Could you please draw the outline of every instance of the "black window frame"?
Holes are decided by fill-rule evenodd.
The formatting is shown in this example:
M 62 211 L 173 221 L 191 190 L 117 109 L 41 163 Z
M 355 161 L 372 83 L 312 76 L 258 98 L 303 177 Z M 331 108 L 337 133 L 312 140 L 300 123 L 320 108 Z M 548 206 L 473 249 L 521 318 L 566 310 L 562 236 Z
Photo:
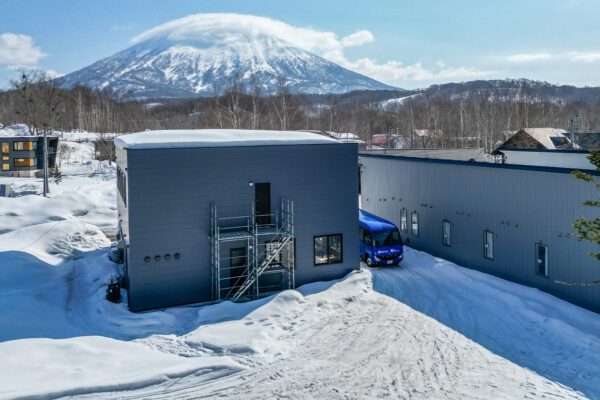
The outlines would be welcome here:
M 419 216 L 417 211 L 415 210 L 411 212 L 411 223 L 410 232 L 412 236 L 418 237 L 419 235 Z M 416 217 L 416 234 L 415 231 L 413 221 L 413 215 L 417 216 Z
M 451 247 L 452 225 L 450 221 L 446 219 L 442 220 L 442 244 L 447 247 Z M 446 238 L 445 232 L 445 228 L 444 230 L 446 223 L 448 226 L 448 237 Z
M 494 232 L 487 229 L 483 231 L 483 257 L 488 260 L 493 261 L 494 259 L 495 252 L 494 241 Z M 487 233 L 491 234 L 492 244 L 492 252 L 491 257 L 488 256 L 488 252 L 487 249 L 490 248 L 485 246 L 488 244 L 487 237 L 488 239 Z
M 406 208 L 402 208 L 400 211 L 400 231 L 406 233 L 408 233 L 408 212 Z M 402 220 L 403 214 L 405 218 L 404 221 L 404 226 L 403 223 L 403 218 Z
M 120 196 L 125 206 L 127 206 L 127 177 L 119 166 L 117 166 L 117 188 Z
M 337 234 L 319 235 L 313 236 L 313 260 L 314 266 L 319 266 L 328 265 L 339 264 L 343 263 L 343 234 L 339 233 Z M 327 238 L 327 261 L 325 262 L 317 263 L 316 258 L 316 239 Z M 334 237 L 338 237 L 339 235 L 340 241 L 340 256 L 339 261 L 331 261 L 330 238 Z
M 536 242 L 534 247 L 535 271 L 536 275 L 541 277 L 548 278 L 549 276 L 549 246 L 541 242 Z M 545 260 L 544 268 L 545 274 L 540 273 L 539 262 L 539 248 L 544 246 L 545 250 Z

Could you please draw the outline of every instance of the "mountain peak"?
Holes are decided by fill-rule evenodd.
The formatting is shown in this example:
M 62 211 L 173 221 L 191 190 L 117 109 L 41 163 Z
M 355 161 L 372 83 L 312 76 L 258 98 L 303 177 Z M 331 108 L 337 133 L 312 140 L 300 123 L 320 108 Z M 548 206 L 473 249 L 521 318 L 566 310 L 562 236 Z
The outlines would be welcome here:
M 269 94 L 275 92 L 278 76 L 285 76 L 291 92 L 316 94 L 348 92 L 354 90 L 368 90 L 397 89 L 341 67 L 308 51 L 310 43 L 292 43 L 297 29 L 282 22 L 263 17 L 235 14 L 196 14 L 162 24 L 133 38 L 133 45 L 125 50 L 61 78 L 63 87 L 72 87 L 77 84 L 114 92 L 118 96 L 132 95 L 138 99 L 210 96 L 221 92 L 235 76 L 239 78 L 243 86 L 249 90 L 252 85 L 259 85 L 263 94 Z

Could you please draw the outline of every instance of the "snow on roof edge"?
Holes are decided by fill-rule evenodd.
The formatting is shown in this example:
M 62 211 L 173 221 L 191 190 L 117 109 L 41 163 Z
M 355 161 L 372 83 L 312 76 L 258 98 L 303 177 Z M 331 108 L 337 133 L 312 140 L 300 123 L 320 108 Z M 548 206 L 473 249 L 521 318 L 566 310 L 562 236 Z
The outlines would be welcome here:
M 241 147 L 275 145 L 327 144 L 340 144 L 336 139 L 305 131 L 280 131 L 258 130 L 210 129 L 202 129 L 200 130 L 167 130 L 147 131 L 116 137 L 114 141 L 116 146 L 123 149 L 144 149 L 177 148 L 222 147 Z

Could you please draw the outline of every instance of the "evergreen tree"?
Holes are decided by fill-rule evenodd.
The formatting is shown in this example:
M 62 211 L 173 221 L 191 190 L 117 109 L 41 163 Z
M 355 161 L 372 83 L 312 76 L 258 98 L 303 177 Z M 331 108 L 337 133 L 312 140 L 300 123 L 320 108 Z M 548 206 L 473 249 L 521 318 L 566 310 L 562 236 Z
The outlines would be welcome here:
M 51 177 L 53 178 L 55 183 L 58 184 L 62 181 L 62 173 L 60 170 L 60 169 L 57 164 L 55 164 L 50 173 Z
M 599 246 L 600 246 L 600 216 L 589 220 L 582 218 L 577 219 L 573 226 L 577 231 L 576 237 L 587 240 Z M 580 171 L 573 171 L 573 175 L 578 179 L 588 182 L 592 182 L 595 183 L 596 188 L 600 190 L 600 184 L 597 178 L 591 174 Z M 600 152 L 596 151 L 591 151 L 587 158 L 588 158 L 593 165 L 596 166 L 596 171 L 600 171 Z M 595 200 L 588 200 L 583 203 L 584 205 L 592 207 L 600 207 L 600 199 Z M 589 253 L 589 255 L 599 260 L 600 260 L 600 253 Z

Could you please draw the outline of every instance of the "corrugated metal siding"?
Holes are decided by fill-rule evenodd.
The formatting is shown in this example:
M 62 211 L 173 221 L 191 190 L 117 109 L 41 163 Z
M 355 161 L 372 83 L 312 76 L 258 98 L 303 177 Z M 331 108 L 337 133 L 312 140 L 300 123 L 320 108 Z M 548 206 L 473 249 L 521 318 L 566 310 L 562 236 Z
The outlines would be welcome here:
M 595 311 L 600 311 L 600 286 L 564 286 L 554 281 L 589 282 L 600 279 L 600 263 L 585 254 L 596 249 L 589 242 L 577 240 L 569 235 L 574 233 L 572 225 L 577 217 L 594 218 L 592 208 L 581 205 L 584 200 L 597 198 L 597 192 L 593 185 L 578 181 L 570 174 L 462 165 L 388 158 L 360 157 L 362 168 L 362 208 L 400 225 L 400 209 L 407 208 L 409 220 L 409 232 L 402 235 L 410 239 L 410 246 L 450 260 L 465 266 L 538 288 Z M 534 245 L 537 241 L 549 246 L 549 278 L 535 275 Z M 488 260 L 483 257 L 483 230 L 494 232 L 494 260 Z M 452 247 L 442 246 L 442 222 L 445 218 L 452 223 Z M 416 210 L 419 214 L 419 237 L 410 235 L 410 213 Z
M 216 201 L 220 216 L 250 215 L 255 189 L 248 182 L 271 182 L 272 212 L 276 210 L 281 196 L 294 200 L 297 258 L 296 284 L 338 278 L 358 267 L 357 176 L 356 172 L 357 148 L 355 144 L 316 145 L 175 149 L 127 150 L 127 171 L 128 179 L 130 307 L 135 310 L 210 300 L 212 287 L 209 252 L 210 201 Z M 342 233 L 344 237 L 344 263 L 317 267 L 313 265 L 313 235 Z M 181 253 L 181 259 L 164 261 L 163 254 Z M 143 257 L 161 255 L 161 262 L 144 263 Z M 230 247 L 243 247 L 233 243 Z M 119 154 L 119 164 L 124 158 Z

